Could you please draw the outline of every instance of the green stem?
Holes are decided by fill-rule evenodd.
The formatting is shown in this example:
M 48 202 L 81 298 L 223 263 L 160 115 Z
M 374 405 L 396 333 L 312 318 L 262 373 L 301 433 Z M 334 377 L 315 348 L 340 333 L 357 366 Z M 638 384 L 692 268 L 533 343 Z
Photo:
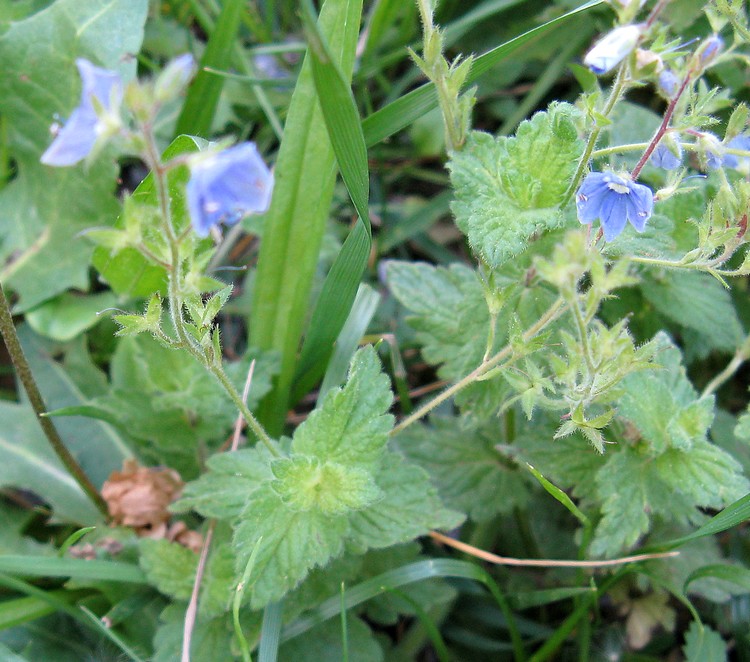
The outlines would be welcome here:
M 589 609 L 594 602 L 612 586 L 618 582 L 625 573 L 627 569 L 623 568 L 603 583 L 601 587 L 596 591 L 592 591 L 592 595 L 586 596 L 570 615 L 546 642 L 543 646 L 532 655 L 528 662 L 542 662 L 552 657 L 557 650 L 564 642 L 577 625 L 581 619 L 585 617 Z
M 507 345 L 493 356 L 481 363 L 474 371 L 451 386 L 396 425 L 390 433 L 394 435 L 425 416 L 432 410 L 467 386 L 474 382 L 505 360 L 511 357 L 513 353 L 512 345 Z M 560 296 L 537 322 L 527 329 L 523 336 L 523 340 L 530 340 L 561 315 L 565 307 L 565 300 Z
M 268 434 L 248 408 L 243 398 L 227 376 L 221 364 L 221 356 L 217 356 L 211 361 L 188 335 L 185 329 L 183 315 L 183 303 L 179 286 L 181 262 L 180 249 L 181 236 L 177 236 L 171 216 L 167 176 L 167 169 L 162 162 L 156 148 L 156 144 L 149 126 L 143 126 L 147 148 L 144 156 L 153 174 L 162 217 L 162 224 L 170 246 L 171 256 L 171 264 L 168 273 L 168 291 L 170 315 L 179 346 L 185 349 L 214 375 L 234 403 L 253 432 L 275 457 L 280 457 L 280 453 L 273 444 Z
M 573 196 L 579 185 L 587 168 L 595 146 L 602 129 L 602 126 L 596 126 L 592 131 L 587 142 L 583 155 L 579 161 L 577 169 L 572 181 L 560 205 L 560 209 L 564 208 Z M 609 97 L 602 114 L 605 118 L 609 115 L 625 89 L 626 77 L 625 73 L 628 67 L 627 60 L 619 69 Z
M 242 397 L 227 376 L 222 367 L 218 362 L 221 358 L 217 357 L 217 362 L 209 364 L 204 363 L 209 371 L 213 374 L 225 390 L 239 410 L 246 422 L 258 438 L 267 448 L 274 457 L 281 457 L 281 454 L 272 442 L 271 438 L 249 409 Z
M 423 25 L 423 49 L 424 61 L 429 71 L 429 78 L 435 86 L 438 96 L 438 103 L 443 117 L 445 129 L 446 147 L 449 154 L 461 148 L 465 139 L 457 112 L 460 112 L 456 95 L 450 92 L 447 82 L 447 77 L 450 71 L 450 66 L 442 53 L 434 58 L 430 56 L 428 43 L 434 38 L 438 39 L 442 43 L 438 30 L 434 25 L 432 11 L 429 0 L 416 0 Z
M 587 331 L 587 326 L 580 309 L 577 293 L 574 285 L 572 294 L 566 298 L 567 304 L 573 315 L 576 325 L 587 368 L 589 372 L 589 377 L 592 382 L 597 371 L 591 353 Z
M 47 409 L 22 348 L 12 320 L 12 313 L 0 283 L 0 331 L 16 372 L 26 392 L 33 410 L 45 435 L 57 456 L 71 475 L 104 516 L 108 518 L 108 506 L 98 491 L 65 445 L 51 419 L 46 416 Z
M 709 396 L 715 392 L 736 373 L 739 369 L 747 360 L 750 353 L 750 341 L 746 340 L 742 347 L 738 349 L 735 355 L 725 368 L 712 379 L 706 386 L 701 394 L 701 398 Z

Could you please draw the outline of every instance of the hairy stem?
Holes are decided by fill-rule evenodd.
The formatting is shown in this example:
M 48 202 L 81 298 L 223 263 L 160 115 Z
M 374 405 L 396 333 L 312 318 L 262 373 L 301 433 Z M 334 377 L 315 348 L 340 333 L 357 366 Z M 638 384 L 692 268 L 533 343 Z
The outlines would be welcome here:
M 563 200 L 559 206 L 560 209 L 564 208 L 573 196 L 578 187 L 585 172 L 588 167 L 588 163 L 591 157 L 602 129 L 601 125 L 595 127 L 590 134 L 583 154 L 579 161 L 576 172 L 566 193 Z M 608 99 L 602 113 L 605 118 L 611 113 L 625 89 L 626 77 L 626 72 L 629 66 L 626 61 L 619 69 Z
M 637 179 L 642 169 L 648 161 L 653 152 L 666 132 L 670 121 L 674 113 L 677 103 L 681 97 L 691 79 L 692 74 L 689 71 L 684 78 L 678 90 L 670 101 L 661 123 L 655 134 L 638 162 L 634 168 L 631 174 L 633 180 Z
M 238 408 L 244 419 L 260 441 L 266 446 L 273 456 L 280 457 L 279 452 L 273 444 L 268 434 L 247 406 L 245 401 L 227 376 L 221 364 L 221 356 L 215 356 L 212 360 L 207 357 L 202 347 L 198 346 L 189 336 L 186 330 L 183 315 L 183 301 L 180 289 L 181 267 L 180 243 L 183 235 L 177 236 L 171 214 L 167 176 L 168 170 L 162 162 L 157 150 L 155 140 L 149 126 L 143 126 L 146 139 L 146 151 L 144 157 L 153 174 L 162 218 L 163 228 L 170 247 L 171 263 L 168 273 L 168 292 L 171 321 L 177 338 L 178 346 L 184 348 L 208 370 L 212 373 Z
M 52 420 L 45 415 L 47 409 L 22 348 L 12 318 L 12 314 L 1 284 L 0 284 L 0 332 L 5 343 L 16 373 L 26 392 L 33 410 L 45 435 L 57 456 L 74 479 L 103 515 L 108 518 L 108 506 L 96 488 L 85 473 L 80 465 L 67 448 L 61 438 Z
M 750 340 L 746 340 L 742 347 L 738 349 L 735 355 L 723 370 L 719 373 L 709 382 L 701 393 L 701 398 L 706 397 L 714 393 L 736 373 L 739 369 L 750 357 Z
M 394 435 L 425 416 L 439 405 L 487 373 L 493 368 L 512 356 L 513 350 L 511 345 L 507 345 L 494 355 L 483 362 L 468 375 L 451 386 L 396 425 L 390 433 Z M 523 335 L 524 340 L 529 340 L 534 337 L 561 315 L 565 308 L 565 300 L 560 296 L 538 321 L 526 330 Z

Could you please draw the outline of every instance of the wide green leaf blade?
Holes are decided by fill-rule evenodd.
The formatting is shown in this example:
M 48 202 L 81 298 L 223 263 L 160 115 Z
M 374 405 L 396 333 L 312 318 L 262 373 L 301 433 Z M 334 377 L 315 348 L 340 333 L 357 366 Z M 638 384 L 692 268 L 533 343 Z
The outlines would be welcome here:
M 61 0 L 27 18 L 10 24 L 0 37 L 0 70 L 7 73 L 0 77 L 0 113 L 3 117 L 5 162 L 15 161 L 18 175 L 0 192 L 0 260 L 3 264 L 0 280 L 19 295 L 16 311 L 27 310 L 71 288 L 89 289 L 89 264 L 94 247 L 79 234 L 92 226 L 109 225 L 118 212 L 119 204 L 114 194 L 118 168 L 110 154 L 103 154 L 86 171 L 83 163 L 66 169 L 43 166 L 38 160 L 51 140 L 49 129 L 57 117 L 69 115 L 79 102 L 81 85 L 74 61 L 78 57 L 85 57 L 99 65 L 120 72 L 126 82 L 135 74 L 136 62 L 131 55 L 140 51 L 148 5 L 147 0 Z
M 324 37 L 316 27 L 312 8 L 306 2 L 303 17 L 308 34 L 314 83 L 340 173 L 359 216 L 359 220 L 353 232 L 357 236 L 351 241 L 345 242 L 325 282 L 314 311 L 298 364 L 296 394 L 301 395 L 323 374 L 337 337 L 344 324 L 353 304 L 362 274 L 366 266 L 371 246 L 371 229 L 369 217 L 369 179 L 367 153 L 360 117 L 350 88 L 331 56 Z M 363 241 L 361 224 L 366 232 L 366 241 Z

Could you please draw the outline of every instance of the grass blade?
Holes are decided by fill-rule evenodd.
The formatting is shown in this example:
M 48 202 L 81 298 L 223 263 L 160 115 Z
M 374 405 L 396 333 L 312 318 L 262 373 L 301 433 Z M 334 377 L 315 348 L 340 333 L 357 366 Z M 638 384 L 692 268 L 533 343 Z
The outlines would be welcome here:
M 363 122 L 363 130 L 367 146 L 371 146 L 380 142 L 406 127 L 437 106 L 437 94 L 433 85 L 428 83 L 414 90 L 367 117 Z M 600 4 L 603 0 L 594 0 L 520 35 L 476 58 L 473 62 L 471 70 L 467 78 L 466 86 L 476 81 L 479 77 L 504 60 L 519 48 L 532 40 L 540 37 L 569 18 Z
M 20 555 L 1 555 L 0 560 L 0 572 L 19 576 L 68 577 L 76 579 L 110 581 L 141 584 L 147 583 L 145 575 L 138 566 L 123 563 L 100 560 L 92 560 L 50 557 L 32 557 Z
M 307 318 L 310 292 L 335 183 L 334 154 L 319 104 L 313 102 L 316 93 L 309 52 L 299 76 L 289 109 L 283 139 L 275 169 L 276 181 L 271 206 L 265 220 L 264 234 L 259 257 L 250 328 L 251 343 L 261 349 L 277 350 L 281 356 L 281 367 L 272 391 L 262 402 L 258 413 L 270 434 L 278 435 L 283 427 L 304 323 Z M 348 81 L 351 76 L 361 14 L 361 0 L 326 0 L 321 10 L 318 28 L 327 41 L 333 58 Z
M 337 337 L 349 315 L 371 249 L 371 229 L 369 217 L 369 177 L 366 147 L 360 119 L 351 90 L 336 66 L 323 37 L 315 26 L 313 7 L 306 1 L 303 17 L 308 35 L 314 81 L 328 132 L 342 178 L 360 217 L 352 233 L 353 241 L 346 241 L 325 282 L 312 316 L 310 327 L 303 346 L 296 375 L 295 394 L 301 396 L 323 375 Z
M 468 562 L 450 559 L 433 559 L 413 563 L 391 570 L 352 587 L 347 591 L 343 608 L 350 609 L 380 594 L 405 585 L 426 579 L 438 577 L 455 577 L 469 579 L 480 582 L 488 588 L 498 603 L 507 621 L 516 659 L 524 660 L 523 645 L 515 619 L 504 597 L 490 575 L 479 566 Z M 281 634 L 281 642 L 286 641 L 307 631 L 316 625 L 338 614 L 343 609 L 339 596 L 334 596 L 321 604 L 306 615 L 286 626 Z
M 229 68 L 233 53 L 233 46 L 239 29 L 244 4 L 243 0 L 224 0 L 221 11 L 214 26 L 199 64 L 199 71 L 190 86 L 175 129 L 176 134 L 188 134 L 208 136 L 224 82 L 223 78 L 204 69 L 209 68 L 222 70 Z
M 258 662 L 276 662 L 280 643 L 280 637 L 282 621 L 282 602 L 269 604 L 264 610 L 263 620 L 261 629 L 260 642 L 258 656 Z

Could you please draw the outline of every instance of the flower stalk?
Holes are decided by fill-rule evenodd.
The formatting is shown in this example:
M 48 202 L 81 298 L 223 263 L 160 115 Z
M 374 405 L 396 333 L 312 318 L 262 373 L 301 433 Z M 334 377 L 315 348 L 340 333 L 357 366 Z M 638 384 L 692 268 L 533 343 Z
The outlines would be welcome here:
M 105 518 L 109 516 L 107 504 L 75 458 L 66 447 L 51 419 L 46 415 L 47 409 L 28 362 L 22 348 L 13 322 L 10 308 L 1 284 L 0 286 L 0 332 L 4 341 L 16 373 L 25 390 L 32 408 L 44 433 L 57 456 L 73 478 Z

